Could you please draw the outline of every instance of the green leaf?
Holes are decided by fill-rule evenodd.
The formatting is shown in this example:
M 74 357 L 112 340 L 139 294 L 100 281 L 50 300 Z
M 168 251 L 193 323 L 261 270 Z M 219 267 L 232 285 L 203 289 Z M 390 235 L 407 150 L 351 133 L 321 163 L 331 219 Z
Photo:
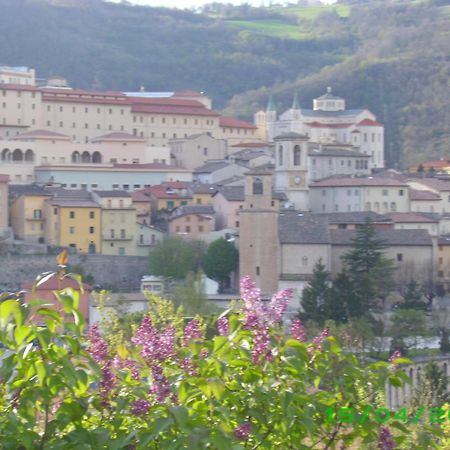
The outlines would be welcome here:
M 215 353 L 217 352 L 228 343 L 228 337 L 226 336 L 215 336 L 214 338 L 213 349 L 213 353 Z
M 5 326 L 7 322 L 10 315 L 13 314 L 15 321 L 18 325 L 21 325 L 23 321 L 23 315 L 20 307 L 20 303 L 16 300 L 6 300 L 0 304 L 0 319 Z
M 28 326 L 23 325 L 21 326 L 17 326 L 15 329 L 14 334 L 15 342 L 19 345 L 21 345 L 24 340 L 32 333 L 32 328 Z

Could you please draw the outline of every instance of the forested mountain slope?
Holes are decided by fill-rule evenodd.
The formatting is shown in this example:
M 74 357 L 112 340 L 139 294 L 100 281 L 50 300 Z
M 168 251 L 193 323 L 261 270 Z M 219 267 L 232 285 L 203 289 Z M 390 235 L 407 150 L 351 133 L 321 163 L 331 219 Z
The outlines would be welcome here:
M 327 85 L 332 85 L 336 93 L 345 97 L 350 107 L 365 106 L 374 111 L 386 125 L 388 159 L 391 164 L 447 155 L 449 148 L 450 9 L 443 0 L 398 2 L 371 1 L 325 8 L 279 7 L 259 8 L 210 5 L 201 13 L 107 3 L 97 0 L 0 0 L 0 31 L 2 38 L 0 49 L 0 64 L 36 67 L 38 76 L 45 77 L 53 74 L 64 75 L 73 86 L 89 89 L 137 90 L 143 85 L 147 90 L 194 89 L 204 91 L 211 96 L 217 109 L 225 107 L 225 112 L 249 119 L 258 108 L 265 106 L 269 93 L 273 93 L 279 110 L 289 107 L 294 90 L 298 90 L 302 106 L 309 108 L 313 97 L 323 92 Z

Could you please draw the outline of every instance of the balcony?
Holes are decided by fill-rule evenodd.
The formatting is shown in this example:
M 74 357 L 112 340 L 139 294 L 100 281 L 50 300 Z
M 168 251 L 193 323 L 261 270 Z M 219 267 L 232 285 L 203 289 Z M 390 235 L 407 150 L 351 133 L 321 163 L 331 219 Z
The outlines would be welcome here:
M 130 235 L 121 236 L 121 235 L 114 236 L 108 235 L 103 235 L 103 238 L 101 238 L 105 241 L 132 241 L 134 238 L 134 236 Z

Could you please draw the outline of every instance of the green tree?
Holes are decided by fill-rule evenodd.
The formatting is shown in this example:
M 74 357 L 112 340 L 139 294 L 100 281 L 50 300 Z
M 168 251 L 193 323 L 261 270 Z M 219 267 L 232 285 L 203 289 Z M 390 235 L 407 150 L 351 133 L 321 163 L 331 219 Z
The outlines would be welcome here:
M 423 289 L 415 280 L 411 280 L 406 286 L 404 291 L 402 295 L 403 301 L 398 306 L 398 308 L 403 309 L 407 309 L 426 310 L 426 303 L 422 300 L 423 296 Z
M 212 242 L 208 247 L 205 255 L 203 259 L 203 269 L 208 277 L 219 282 L 220 286 L 224 287 L 225 283 L 229 280 L 230 273 L 237 267 L 238 261 L 238 252 L 234 245 L 223 238 L 221 238 Z
M 342 258 L 345 265 L 346 271 L 354 289 L 355 310 L 348 310 L 352 316 L 359 315 L 361 312 L 368 313 L 375 308 L 380 300 L 384 301 L 386 297 L 392 289 L 393 285 L 393 276 L 394 268 L 393 261 L 385 257 L 384 253 L 387 246 L 385 242 L 377 236 L 377 233 L 369 219 L 365 224 L 357 230 L 356 236 L 353 240 L 353 248 L 347 253 Z
M 149 255 L 149 270 L 152 275 L 160 276 L 177 279 L 184 279 L 190 271 L 192 271 L 195 265 L 195 256 L 193 247 L 190 244 L 179 237 L 168 237 L 156 245 Z
M 427 329 L 426 319 L 422 311 L 403 309 L 394 312 L 391 318 L 391 327 L 390 332 L 392 337 L 391 350 L 400 350 L 405 354 L 412 347 L 417 347 L 417 337 L 426 334 Z M 405 338 L 415 337 L 414 344 L 406 344 Z
M 321 258 L 320 260 L 315 264 L 312 277 L 308 284 L 304 289 L 302 293 L 301 305 L 303 310 L 300 314 L 301 320 L 312 320 L 321 325 L 328 319 L 335 319 L 328 314 L 329 310 L 329 306 L 332 302 L 331 295 L 332 291 L 330 285 L 330 275 L 323 264 Z

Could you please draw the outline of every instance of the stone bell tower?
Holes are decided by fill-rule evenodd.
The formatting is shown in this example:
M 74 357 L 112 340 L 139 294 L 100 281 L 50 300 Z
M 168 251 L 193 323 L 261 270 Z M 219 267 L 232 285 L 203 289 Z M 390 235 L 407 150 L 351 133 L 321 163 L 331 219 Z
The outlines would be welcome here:
M 245 173 L 245 196 L 244 209 L 240 211 L 240 231 L 239 242 L 240 264 L 240 277 L 248 275 L 253 278 L 264 295 L 271 296 L 278 290 L 279 271 L 280 249 L 278 234 L 278 209 L 277 204 L 272 198 L 272 172 L 267 170 L 253 170 Z
M 309 211 L 308 165 L 308 136 L 293 132 L 288 132 L 275 137 L 275 179 L 274 186 L 276 191 L 282 192 L 286 193 L 289 201 L 298 210 L 305 211 Z

